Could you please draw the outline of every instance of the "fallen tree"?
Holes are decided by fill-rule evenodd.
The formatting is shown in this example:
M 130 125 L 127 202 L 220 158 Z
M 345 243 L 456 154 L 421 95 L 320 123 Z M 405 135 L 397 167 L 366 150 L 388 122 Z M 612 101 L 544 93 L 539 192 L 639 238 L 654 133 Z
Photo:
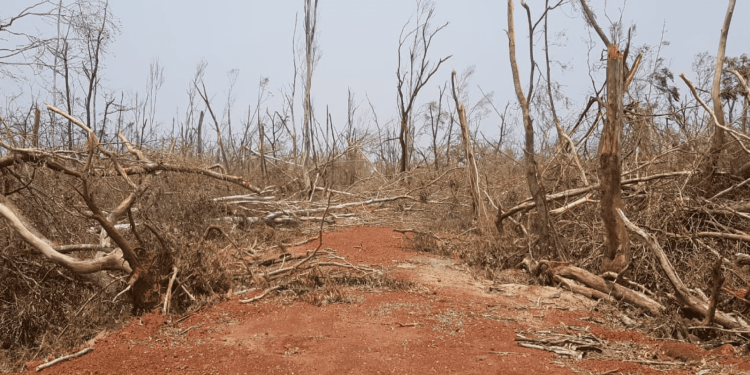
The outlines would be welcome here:
M 524 264 L 532 274 L 541 274 L 556 282 L 561 284 L 573 292 L 590 298 L 601 299 L 611 302 L 622 301 L 645 310 L 656 317 L 665 311 L 665 307 L 642 292 L 635 291 L 619 284 L 621 276 L 617 275 L 614 281 L 608 281 L 583 269 L 566 262 L 559 262 L 544 260 L 536 262 L 526 257 Z

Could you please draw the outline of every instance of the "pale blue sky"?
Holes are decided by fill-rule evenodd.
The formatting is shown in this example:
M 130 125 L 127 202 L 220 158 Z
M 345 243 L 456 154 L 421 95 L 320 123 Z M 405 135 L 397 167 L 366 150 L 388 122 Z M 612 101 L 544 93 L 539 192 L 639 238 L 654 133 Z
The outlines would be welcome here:
M 187 105 L 186 91 L 198 62 L 203 59 L 209 62 L 205 81 L 217 112 L 224 107 L 228 85 L 227 72 L 231 69 L 240 69 L 233 120 L 236 125 L 249 104 L 255 105 L 259 76 L 270 77 L 270 88 L 277 97 L 267 103 L 272 111 L 278 108 L 278 90 L 292 81 L 292 37 L 296 13 L 300 13 L 300 33 L 303 1 L 173 1 L 132 0 L 111 2 L 112 11 L 121 19 L 122 33 L 111 47 L 103 75 L 109 89 L 144 92 L 150 61 L 158 57 L 164 69 L 166 81 L 159 95 L 159 121 L 169 125 L 178 108 L 181 118 Z M 323 54 L 314 76 L 313 95 L 318 118 L 322 120 L 326 105 L 330 106 L 335 123 L 340 126 L 345 122 L 348 87 L 362 100 L 368 95 L 377 109 L 381 125 L 396 115 L 395 89 L 396 49 L 400 28 L 415 11 L 415 2 L 404 0 L 363 1 L 343 0 L 321 0 L 319 6 L 319 42 Z M 515 102 L 508 60 L 506 2 L 483 0 L 437 0 L 435 24 L 450 23 L 436 38 L 430 55 L 434 58 L 453 55 L 419 96 L 423 102 L 436 99 L 438 86 L 449 79 L 452 68 L 461 71 L 472 64 L 477 68 L 471 84 L 471 99 L 479 99 L 478 85 L 486 92 L 495 92 L 496 103 Z M 684 72 L 689 76 L 694 54 L 707 51 L 714 56 L 727 5 L 727 1 L 659 0 L 606 1 L 608 16 L 614 20 L 619 17 L 618 9 L 624 7 L 623 22 L 627 26 L 634 22 L 638 28 L 633 44 L 659 44 L 663 27 L 668 31 L 664 38 L 672 43 L 662 53 L 675 75 Z M 551 13 L 550 26 L 552 34 L 565 31 L 567 45 L 550 48 L 553 58 L 569 64 L 571 69 L 564 74 L 553 71 L 554 78 L 565 85 L 567 94 L 579 108 L 585 103 L 590 85 L 586 66 L 588 30 L 579 14 L 568 5 Z M 739 1 L 736 7 L 728 41 L 727 56 L 733 56 L 748 52 L 750 3 Z M 523 7 L 516 1 L 517 46 L 522 78 L 528 76 L 527 26 Z M 601 1 L 589 1 L 603 27 L 609 25 Z M 528 0 L 535 18 L 545 4 L 540 0 Z M 493 133 L 497 120 L 490 118 L 482 125 L 486 133 Z M 603 47 L 597 37 L 593 55 L 597 56 Z M 542 41 L 538 39 L 537 58 L 543 58 Z M 681 91 L 685 92 L 681 82 L 675 82 Z

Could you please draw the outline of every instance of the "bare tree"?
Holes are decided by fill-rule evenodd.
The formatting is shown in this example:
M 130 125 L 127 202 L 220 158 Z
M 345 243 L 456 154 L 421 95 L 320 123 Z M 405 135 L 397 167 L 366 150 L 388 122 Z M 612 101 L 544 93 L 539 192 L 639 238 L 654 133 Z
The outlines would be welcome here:
M 229 143 L 230 153 L 234 159 L 236 153 L 234 143 L 234 139 L 232 131 L 232 120 L 231 111 L 236 99 L 234 95 L 234 89 L 240 73 L 240 69 L 231 69 L 227 74 L 228 79 L 229 87 L 227 91 L 227 98 L 224 113 L 226 119 L 227 139 Z
M 709 153 L 709 159 L 705 169 L 706 175 L 711 175 L 715 171 L 718 161 L 720 153 L 724 146 L 724 138 L 725 132 L 723 128 L 726 124 L 723 103 L 721 99 L 721 85 L 723 68 L 724 64 L 727 38 L 736 0 L 729 0 L 729 3 L 724 23 L 722 27 L 713 79 L 713 83 L 711 95 L 715 117 L 717 121 L 712 138 L 711 147 Z
M 439 143 L 443 142 L 438 140 L 441 128 L 443 128 L 446 121 L 446 117 L 450 117 L 443 111 L 443 98 L 447 87 L 447 83 L 439 88 L 438 100 L 427 103 L 427 109 L 425 112 L 425 117 L 427 124 L 431 142 L 431 146 L 433 153 L 433 163 L 435 171 L 439 173 L 440 167 L 440 155 L 439 155 L 441 147 Z
M 144 110 L 144 121 L 140 135 L 141 143 L 144 143 L 144 135 L 146 124 L 145 117 L 147 117 L 152 130 L 156 124 L 155 119 L 157 108 L 157 99 L 159 91 L 165 82 L 164 73 L 164 67 L 160 65 L 159 58 L 154 58 L 149 65 L 149 74 L 147 78 L 147 95 L 144 104 L 146 107 Z
M 194 78 L 193 84 L 195 87 L 197 92 L 206 105 L 208 111 L 212 118 L 217 135 L 217 142 L 219 149 L 221 159 L 225 172 L 229 172 L 229 163 L 222 140 L 220 125 L 212 109 L 209 96 L 203 79 L 203 74 L 207 64 L 203 62 L 198 64 L 197 72 Z M 199 132 L 201 131 L 200 126 L 203 121 L 199 121 Z M 201 120 L 203 119 L 203 113 L 201 113 Z M 197 86 L 199 82 L 201 86 Z
M 558 118 L 552 91 L 552 84 L 548 35 L 548 24 L 549 12 L 562 4 L 562 0 L 552 7 L 549 6 L 549 0 L 546 0 L 546 10 L 544 16 L 544 31 L 545 53 L 546 66 L 547 84 L 547 92 L 553 121 L 557 131 L 558 141 L 563 148 L 569 150 L 569 154 L 578 168 L 580 173 L 581 179 L 584 185 L 589 185 L 588 180 L 580 161 L 576 147 L 571 138 L 565 132 Z
M 413 28 L 407 31 L 411 24 L 411 19 L 403 26 L 399 37 L 397 77 L 397 101 L 400 122 L 399 143 L 401 148 L 400 171 L 405 173 L 409 167 L 410 150 L 411 144 L 409 130 L 410 120 L 416 99 L 420 91 L 438 70 L 441 64 L 450 59 L 452 55 L 442 58 L 435 64 L 431 63 L 427 55 L 433 39 L 438 32 L 447 27 L 448 23 L 433 29 L 431 23 L 434 17 L 434 2 L 418 0 L 417 5 L 416 19 Z M 404 52 L 408 52 L 408 58 L 401 58 Z
M 293 78 L 292 82 L 289 85 L 288 90 L 282 90 L 283 102 L 282 111 L 284 114 L 283 119 L 283 124 L 291 139 L 292 143 L 292 155 L 295 166 L 301 174 L 303 170 L 299 163 L 298 156 L 297 130 L 296 125 L 296 121 L 294 109 L 298 74 L 296 48 L 295 47 L 297 27 L 297 16 L 295 16 L 295 23 L 292 41 Z M 286 121 L 287 117 L 290 121 Z
M 484 231 L 488 229 L 488 215 L 482 199 L 479 183 L 479 174 L 476 159 L 471 141 L 470 132 L 466 114 L 466 109 L 463 102 L 460 89 L 456 83 L 456 73 L 454 69 L 451 76 L 451 85 L 453 97 L 458 115 L 461 128 L 462 140 L 466 156 L 468 167 L 468 173 L 470 182 L 472 199 L 473 203 L 474 215 L 480 230 Z
M 545 190 L 540 178 L 535 157 L 534 138 L 534 130 L 528 98 L 532 98 L 533 90 L 535 61 L 533 57 L 533 26 L 528 6 L 522 0 L 522 4 L 527 11 L 529 27 L 530 51 L 530 76 L 528 92 L 525 96 L 522 87 L 516 58 L 515 33 L 513 14 L 514 7 L 512 0 L 508 0 L 508 24 L 509 54 L 516 95 L 522 110 L 525 133 L 525 146 L 526 176 L 530 192 L 536 204 L 537 214 L 534 231 L 538 234 L 538 257 L 557 255 L 562 261 L 567 259 L 565 252 L 557 242 L 557 238 L 548 209 Z M 499 210 L 496 224 L 500 230 L 502 210 Z
M 22 22 L 40 19 L 54 19 L 56 7 L 49 0 L 42 0 L 28 6 L 16 14 L 9 17 L 0 17 L 0 39 L 6 43 L 0 49 L 0 77 L 13 79 L 20 78 L 17 74 L 19 68 L 30 67 L 38 63 L 45 52 L 45 47 L 56 38 L 32 34 L 25 31 L 33 28 L 25 28 Z
M 104 5 L 101 15 L 95 13 L 96 21 L 101 21 L 93 23 L 86 16 L 91 14 L 81 13 L 82 19 L 78 29 L 80 33 L 84 36 L 88 58 L 88 67 L 84 61 L 83 70 L 88 82 L 88 90 L 85 96 L 85 102 L 86 122 L 95 132 L 96 120 L 96 89 L 100 79 L 99 75 L 101 52 L 104 44 L 110 40 L 111 34 L 107 32 L 108 4 L 108 0 Z M 96 30 L 93 29 L 96 25 Z
M 269 85 L 269 78 L 261 76 L 259 80 L 257 104 L 256 110 L 257 116 L 257 122 L 259 138 L 259 144 L 260 166 L 262 175 L 264 179 L 267 177 L 267 170 L 265 152 L 265 130 L 264 123 L 261 121 L 260 108 L 266 98 L 268 83 Z
M 191 82 L 188 90 L 188 94 L 191 104 L 192 104 L 196 94 L 200 91 L 196 83 L 202 81 L 205 70 L 207 66 L 207 62 L 203 60 L 196 65 L 196 70 L 192 82 Z M 205 113 L 204 111 L 200 111 L 198 122 L 196 129 L 196 151 L 199 155 L 203 153 L 203 126 L 202 128 Z

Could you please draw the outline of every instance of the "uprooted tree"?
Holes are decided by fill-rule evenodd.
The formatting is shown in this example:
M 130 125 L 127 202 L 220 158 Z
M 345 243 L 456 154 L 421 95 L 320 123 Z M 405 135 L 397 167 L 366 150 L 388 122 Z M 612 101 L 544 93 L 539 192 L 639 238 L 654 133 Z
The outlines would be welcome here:
M 154 291 L 157 275 L 153 275 L 149 265 L 148 252 L 138 253 L 138 246 L 127 240 L 115 225 L 125 214 L 129 214 L 133 205 L 148 189 L 155 174 L 160 171 L 167 171 L 197 174 L 234 183 L 254 192 L 261 192 L 242 178 L 220 173 L 204 168 L 153 162 L 147 158 L 143 152 L 133 147 L 122 133 L 117 134 L 133 158 L 127 158 L 102 144 L 92 130 L 80 121 L 51 105 L 47 105 L 48 109 L 62 116 L 82 129 L 88 136 L 87 148 L 81 152 L 85 158 L 83 163 L 69 158 L 67 154 L 35 148 L 19 148 L 0 140 L 0 145 L 10 153 L 0 160 L 0 166 L 6 168 L 18 164 L 33 163 L 47 169 L 73 178 L 75 190 L 89 211 L 80 213 L 98 223 L 101 228 L 101 244 L 77 244 L 56 246 L 38 231 L 32 225 L 7 197 L 0 199 L 0 213 L 23 240 L 43 256 L 77 274 L 89 274 L 105 270 L 122 271 L 128 274 L 128 286 L 136 311 L 147 311 L 158 303 L 158 288 Z M 104 212 L 97 201 L 96 195 L 100 193 L 92 188 L 92 179 L 119 175 L 131 190 L 122 201 L 109 213 Z M 77 259 L 63 253 L 63 249 L 98 249 L 108 251 L 107 255 L 93 259 Z M 133 182 L 133 177 L 140 177 L 139 183 Z M 110 245 L 110 238 L 116 246 Z

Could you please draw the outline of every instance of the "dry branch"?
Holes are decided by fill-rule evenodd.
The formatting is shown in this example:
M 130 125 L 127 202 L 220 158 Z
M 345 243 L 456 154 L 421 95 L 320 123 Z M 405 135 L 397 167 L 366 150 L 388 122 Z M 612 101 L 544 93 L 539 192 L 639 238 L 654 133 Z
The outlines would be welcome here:
M 747 179 L 728 188 L 718 193 L 712 197 L 708 199 L 709 201 L 720 197 L 732 191 L 733 190 L 738 188 L 750 182 L 750 178 Z
M 175 266 L 173 266 L 173 272 L 172 276 L 169 281 L 163 308 L 163 315 L 166 315 L 169 311 L 171 298 L 172 296 L 172 288 L 178 272 L 178 268 Z
M 54 246 L 53 249 L 61 253 L 67 253 L 79 251 L 101 251 L 109 253 L 114 249 L 112 248 L 99 245 L 95 244 L 73 244 L 71 245 L 66 245 Z
M 49 362 L 41 364 L 36 367 L 36 371 L 38 372 L 44 369 L 65 361 L 72 359 L 77 358 L 86 354 L 93 351 L 93 348 L 90 347 L 73 354 L 61 357 Z
M 617 300 L 608 294 L 585 286 L 578 282 L 574 280 L 565 278 L 555 274 L 554 279 L 555 281 L 562 284 L 566 287 L 572 292 L 582 295 L 589 298 L 596 299 L 604 300 L 612 304 L 616 304 Z
M 252 298 L 243 300 L 239 300 L 240 303 L 250 303 L 261 299 L 271 292 L 282 288 L 284 286 L 280 285 L 276 285 L 276 286 L 269 288 L 265 290 L 259 295 Z
M 97 272 L 103 270 L 117 270 L 131 273 L 131 267 L 123 258 L 123 253 L 119 251 L 114 251 L 101 258 L 89 260 L 80 260 L 61 253 L 55 250 L 49 242 L 35 233 L 39 233 L 32 226 L 33 231 L 25 224 L 26 220 L 22 220 L 22 216 L 17 212 L 5 196 L 0 196 L 0 214 L 7 222 L 21 237 L 25 241 L 41 254 L 52 261 L 67 268 L 76 273 L 81 274 L 85 274 Z
M 588 193 L 597 189 L 601 186 L 598 183 L 590 186 L 580 188 L 576 188 L 553 194 L 549 194 L 545 197 L 547 201 L 554 201 L 568 198 Z M 635 184 L 663 178 L 681 176 L 692 174 L 692 171 L 679 171 L 677 172 L 671 172 L 635 178 L 622 181 L 621 185 L 623 186 Z M 509 209 L 498 216 L 498 220 L 502 220 L 517 213 L 527 211 L 536 207 L 536 203 L 531 200 L 529 197 L 527 200 Z
M 708 315 L 709 306 L 704 302 L 691 295 L 686 287 L 678 276 L 666 255 L 656 240 L 651 236 L 628 220 L 621 210 L 618 210 L 619 215 L 621 216 L 627 228 L 634 233 L 638 235 L 646 242 L 648 246 L 659 261 L 660 266 L 667 276 L 675 291 L 676 300 L 682 307 L 699 314 L 704 317 Z M 715 318 L 715 322 L 729 329 L 747 328 L 749 324 L 740 317 L 734 316 L 717 310 Z
M 251 184 L 241 176 L 236 176 L 224 174 L 207 169 L 194 167 L 183 165 L 177 165 L 162 163 L 156 163 L 150 162 L 136 167 L 124 168 L 125 172 L 129 175 L 152 173 L 159 171 L 194 174 L 197 174 L 223 181 L 229 182 L 238 185 L 251 191 L 260 194 L 263 190 Z

